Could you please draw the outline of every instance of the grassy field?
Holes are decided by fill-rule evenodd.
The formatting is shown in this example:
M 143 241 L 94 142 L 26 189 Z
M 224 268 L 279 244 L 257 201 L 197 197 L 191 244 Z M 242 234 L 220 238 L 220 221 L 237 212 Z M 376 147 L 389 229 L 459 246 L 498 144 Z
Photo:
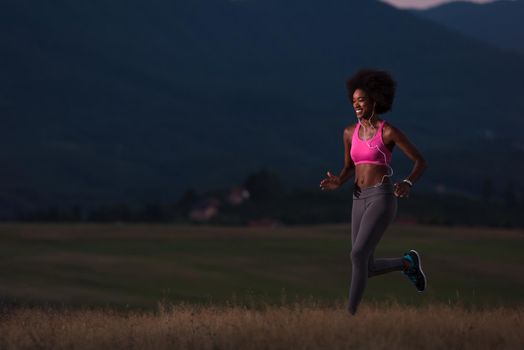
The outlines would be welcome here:
M 467 310 L 461 307 L 445 305 L 431 305 L 418 307 L 393 304 L 366 304 L 355 318 L 344 311 L 343 305 L 325 307 L 307 303 L 284 306 L 271 306 L 255 309 L 239 307 L 215 307 L 178 306 L 160 309 L 156 312 L 121 312 L 94 310 L 17 309 L 0 316 L 0 349 L 208 349 L 388 349 L 470 349 L 474 350 L 519 349 L 524 348 L 524 308 L 502 308 L 479 310 Z
M 286 305 L 297 301 L 312 300 L 326 306 L 344 303 L 348 292 L 350 277 L 350 260 L 349 225 L 341 226 L 298 227 L 270 229 L 266 228 L 186 227 L 163 225 L 48 225 L 2 224 L 0 228 L 0 296 L 3 307 L 41 305 L 65 306 L 69 308 L 90 306 L 135 310 L 155 310 L 159 302 L 213 305 Z M 422 255 L 429 283 L 427 292 L 419 294 L 399 271 L 370 279 L 362 304 L 387 301 L 408 305 L 425 306 L 437 303 L 460 304 L 466 307 L 486 307 L 523 305 L 524 295 L 524 231 L 518 230 L 394 225 L 388 230 L 375 255 L 379 257 L 394 257 L 411 248 L 417 249 Z

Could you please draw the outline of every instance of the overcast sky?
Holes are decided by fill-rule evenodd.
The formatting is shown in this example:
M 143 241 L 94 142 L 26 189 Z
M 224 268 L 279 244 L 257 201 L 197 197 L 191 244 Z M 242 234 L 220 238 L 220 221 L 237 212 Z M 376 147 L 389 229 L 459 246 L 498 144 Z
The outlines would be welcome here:
M 449 2 L 458 1 L 456 0 L 380 0 L 390 4 L 396 7 L 401 8 L 426 8 L 437 5 Z M 495 1 L 493 0 L 463 0 L 478 3 L 485 3 Z

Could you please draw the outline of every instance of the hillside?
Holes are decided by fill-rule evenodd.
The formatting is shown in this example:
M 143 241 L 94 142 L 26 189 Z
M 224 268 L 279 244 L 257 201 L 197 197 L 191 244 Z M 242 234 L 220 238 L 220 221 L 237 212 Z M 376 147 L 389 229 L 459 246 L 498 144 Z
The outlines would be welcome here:
M 453 2 L 438 6 L 425 10 L 413 11 L 413 13 L 446 26 L 472 38 L 489 43 L 497 47 L 507 50 L 514 50 L 524 54 L 524 2 L 521 0 L 501 0 L 484 4 L 477 4 L 469 2 Z
M 34 0 L 14 1 L 3 2 L 0 13 L 0 41 L 5 53 L 1 58 L 0 110 L 2 115 L 0 158 L 5 170 L 0 175 L 0 206 L 5 215 L 41 206 L 122 201 L 170 201 L 187 188 L 208 189 L 238 183 L 250 172 L 265 166 L 280 173 L 288 185 L 316 187 L 327 169 L 338 171 L 342 162 L 341 130 L 355 118 L 345 95 L 344 80 L 360 67 L 375 67 L 390 70 L 398 81 L 398 96 L 392 113 L 383 117 L 402 128 L 427 157 L 431 168 L 418 187 L 427 190 L 442 188 L 477 193 L 486 176 L 503 182 L 524 170 L 524 165 L 513 161 L 524 154 L 520 130 L 524 125 L 523 58 L 459 35 L 438 25 L 378 2 L 319 0 L 296 1 L 156 0 L 145 5 L 139 1 L 42 2 Z M 396 151 L 396 178 L 401 178 L 409 172 L 406 159 Z M 497 167 L 486 169 L 486 159 L 497 158 Z

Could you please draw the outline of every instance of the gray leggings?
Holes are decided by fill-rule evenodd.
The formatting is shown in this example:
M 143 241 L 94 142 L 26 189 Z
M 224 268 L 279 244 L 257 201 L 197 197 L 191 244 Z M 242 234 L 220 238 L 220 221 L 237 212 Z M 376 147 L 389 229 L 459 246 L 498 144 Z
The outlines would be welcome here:
M 367 282 L 366 278 L 394 271 L 398 271 L 403 269 L 403 262 L 401 257 L 397 258 L 375 259 L 373 255 L 376 247 L 388 226 L 395 219 L 397 212 L 397 199 L 393 193 L 393 185 L 390 183 L 384 183 L 375 187 L 368 187 L 360 191 L 356 186 L 353 195 L 353 200 L 351 230 L 352 248 L 351 254 L 352 266 L 352 274 L 349 298 L 349 312 L 354 315 L 362 298 Z

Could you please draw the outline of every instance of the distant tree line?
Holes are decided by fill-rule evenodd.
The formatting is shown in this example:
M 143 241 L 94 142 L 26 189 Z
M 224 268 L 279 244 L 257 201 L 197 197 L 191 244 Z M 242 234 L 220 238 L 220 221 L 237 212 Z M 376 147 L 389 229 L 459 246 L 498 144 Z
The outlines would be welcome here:
M 261 170 L 249 175 L 241 185 L 226 189 L 199 193 L 191 189 L 183 193 L 179 199 L 170 203 L 151 203 L 140 206 L 123 203 L 117 203 L 89 208 L 78 206 L 67 208 L 48 208 L 21 215 L 14 220 L 18 221 L 41 222 L 137 222 L 228 225 L 256 225 L 263 226 L 308 224 L 341 223 L 350 221 L 352 196 L 350 186 L 335 192 L 323 192 L 318 189 L 286 189 L 276 173 L 266 170 Z M 399 200 L 399 208 L 397 222 L 445 225 L 471 225 L 511 227 L 524 227 L 524 202 L 514 191 L 513 184 L 509 184 L 504 191 L 495 191 L 493 180 L 487 178 L 484 182 L 481 196 L 476 198 L 444 193 L 413 193 L 408 200 Z

